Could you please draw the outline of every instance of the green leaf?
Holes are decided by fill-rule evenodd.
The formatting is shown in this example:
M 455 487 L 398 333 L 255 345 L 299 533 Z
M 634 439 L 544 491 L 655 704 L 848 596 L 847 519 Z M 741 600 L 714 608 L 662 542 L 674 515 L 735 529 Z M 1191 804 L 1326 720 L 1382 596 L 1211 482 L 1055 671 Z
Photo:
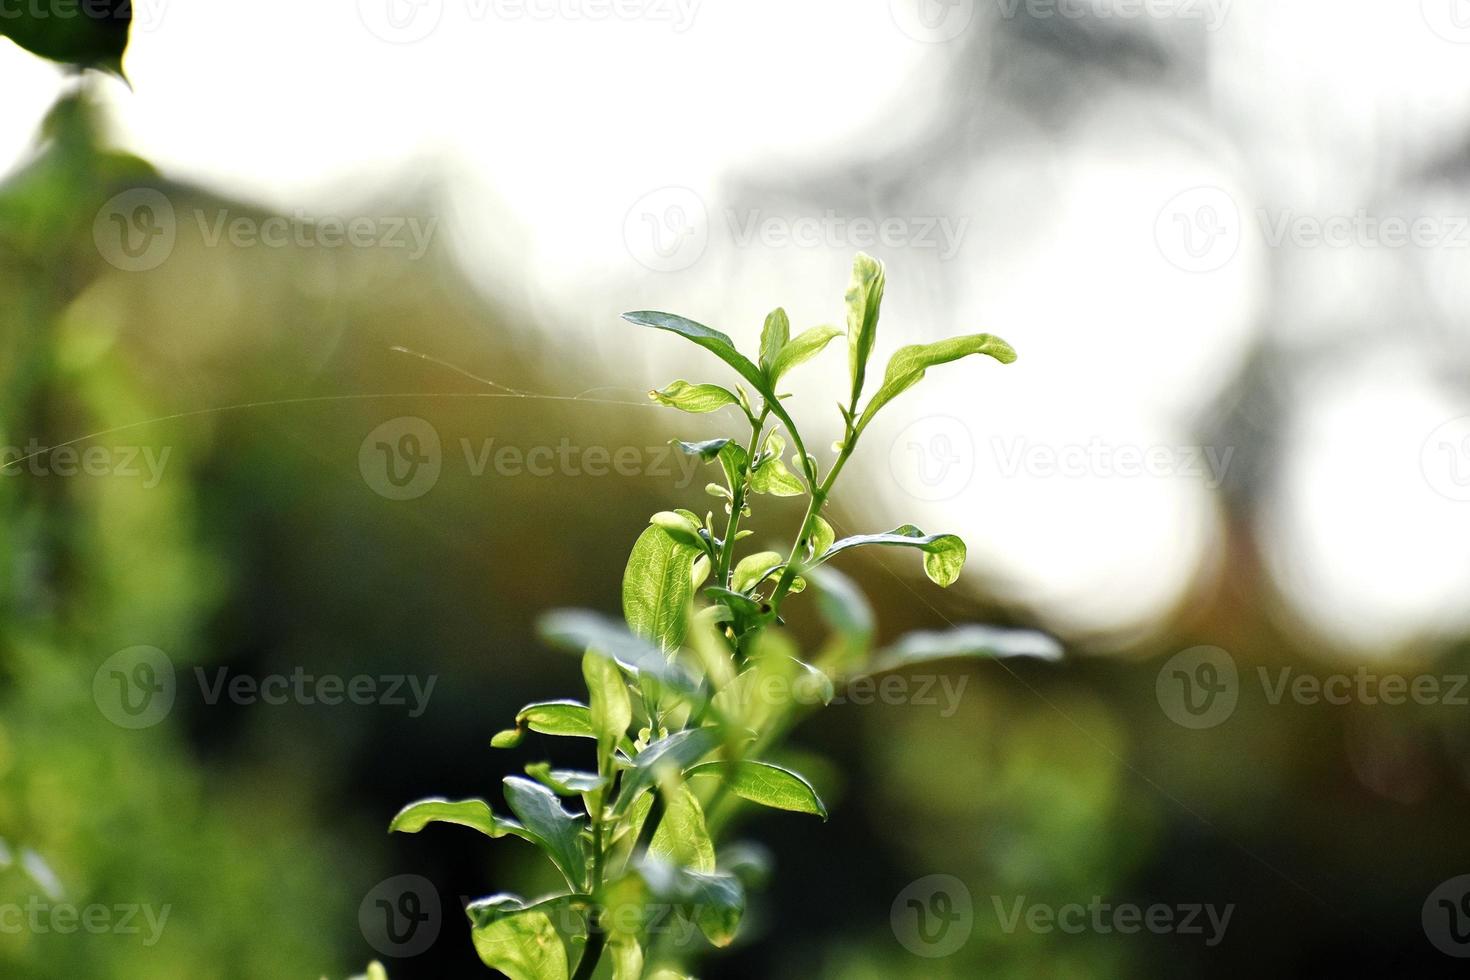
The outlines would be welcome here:
M 768 371 L 773 389 L 778 383 L 780 378 L 790 370 L 814 357 L 824 349 L 834 338 L 844 333 L 839 327 L 824 325 L 804 331 L 784 346 Z
M 483 799 L 469 799 L 454 801 L 436 797 L 419 800 L 404 807 L 392 820 L 389 828 L 390 832 L 417 833 L 430 823 L 436 822 L 454 824 L 477 830 L 492 838 L 499 838 L 510 834 L 530 841 L 530 835 L 515 821 L 496 816 Z
M 760 393 L 769 400 L 772 396 L 763 373 L 754 363 L 737 351 L 731 338 L 721 332 L 680 316 L 656 311 L 638 311 L 623 314 L 623 318 L 632 323 L 673 332 L 712 352 L 735 370 Z
M 712 384 L 692 384 L 683 380 L 676 380 L 661 390 L 649 391 L 650 398 L 662 404 L 688 413 L 699 414 L 714 412 L 728 405 L 739 404 L 736 395 L 723 387 Z
M 813 561 L 819 561 L 831 547 L 835 540 L 835 533 L 830 524 L 818 514 L 813 520 L 814 529 L 809 542 L 809 559 Z
M 698 553 L 705 551 L 705 543 L 699 532 L 700 528 L 697 518 L 687 511 L 661 511 L 650 516 L 650 525 L 661 530 L 678 545 L 691 550 L 690 563 Z
M 540 733 L 556 736 L 596 738 L 595 733 L 592 729 L 587 706 L 573 700 L 557 700 L 527 704 L 516 715 L 516 728 L 501 732 L 492 738 L 492 746 L 496 748 L 513 748 L 521 742 L 527 729 Z
M 568 976 L 568 960 L 566 948 L 549 915 L 540 907 L 525 907 L 519 898 L 509 895 L 499 895 L 474 902 L 470 909 L 473 922 L 472 941 L 482 961 L 513 980 L 565 980 Z
M 622 673 L 616 664 L 605 656 L 590 652 L 584 655 L 582 666 L 583 676 L 589 692 L 589 720 L 599 742 L 599 771 L 608 772 L 608 763 L 615 748 L 621 743 L 632 720 L 632 704 Z
M 862 392 L 867 364 L 875 342 L 886 278 L 883 264 L 875 258 L 859 252 L 854 261 L 849 288 L 845 294 L 851 384 L 851 405 L 855 407 Z
M 1003 363 L 1012 363 L 1016 358 L 1016 353 L 1006 342 L 990 334 L 976 334 L 951 338 L 936 343 L 905 346 L 896 351 L 888 363 L 883 383 L 864 410 L 856 427 L 858 431 L 863 430 L 880 409 L 895 397 L 919 382 L 924 377 L 927 368 L 975 354 L 987 355 Z
M 648 854 L 693 870 L 707 873 L 715 871 L 715 849 L 707 828 L 703 810 L 698 800 L 681 778 L 674 777 L 667 780 L 664 790 L 665 804 L 664 814 L 650 842 Z
M 738 593 L 748 593 L 772 574 L 779 571 L 784 566 L 784 557 L 777 552 L 769 551 L 748 555 L 737 564 L 733 572 L 732 583 L 734 591 Z
M 573 888 L 580 887 L 586 875 L 586 856 L 581 836 L 582 818 L 563 809 L 554 793 L 546 787 L 522 777 L 510 776 L 502 780 L 507 805 L 559 869 Z
M 729 487 L 732 491 L 739 486 L 744 479 L 748 460 L 746 450 L 736 442 L 730 442 L 718 452 L 718 457 Z
M 906 634 L 893 645 L 879 653 L 869 673 L 876 673 L 920 663 L 953 658 L 1005 658 L 1023 656 L 1052 661 L 1061 659 L 1064 651 L 1056 639 L 1038 631 L 968 624 L 941 631 L 922 631 Z
M 597 791 L 608 783 L 607 779 L 595 773 L 573 770 L 551 768 L 549 763 L 539 762 L 526 765 L 526 773 L 543 785 L 562 796 L 576 796 Z
M 635 938 L 622 934 L 611 937 L 606 948 L 612 964 L 612 980 L 642 980 L 644 965 L 644 954 L 641 946 Z
M 784 309 L 779 307 L 767 315 L 761 335 L 759 362 L 774 388 L 775 379 L 772 368 L 781 351 L 788 343 L 790 336 L 789 319 Z
M 691 768 L 687 774 L 690 778 L 703 775 L 716 776 L 726 781 L 731 792 L 748 801 L 774 808 L 815 815 L 826 821 L 828 814 L 826 808 L 809 782 L 797 773 L 766 762 L 747 761 L 743 762 L 707 762 Z
M 72 64 L 82 67 L 101 68 L 123 77 L 121 62 L 129 40 L 132 7 L 128 5 L 80 2 L 70 6 L 70 17 L 56 4 L 17 5 L 0 16 L 0 36 L 6 36 L 31 53 L 59 62 Z
M 666 771 L 681 772 L 724 743 L 725 738 L 720 730 L 709 726 L 675 732 L 651 744 L 634 758 L 633 767 L 623 775 L 616 808 L 618 814 L 624 813 L 639 793 L 653 785 L 660 773 Z
M 682 540 L 672 536 L 663 524 L 655 524 L 644 530 L 635 543 L 624 571 L 622 585 L 622 604 L 624 616 L 630 629 L 666 650 L 675 649 L 682 643 L 686 630 L 693 590 L 692 569 L 699 552 Z M 687 523 L 687 518 L 666 511 L 669 518 Z
M 966 544 L 955 534 L 928 535 L 912 525 L 903 525 L 890 532 L 852 536 L 837 542 L 827 551 L 824 560 L 856 547 L 867 545 L 894 546 L 916 548 L 924 552 L 924 569 L 929 578 L 941 587 L 947 587 L 958 579 L 966 558 Z
M 778 432 L 772 431 L 767 437 L 760 462 L 751 474 L 750 486 L 753 491 L 778 496 L 797 496 L 806 493 L 806 484 L 788 469 L 782 458 L 785 450 L 785 441 Z

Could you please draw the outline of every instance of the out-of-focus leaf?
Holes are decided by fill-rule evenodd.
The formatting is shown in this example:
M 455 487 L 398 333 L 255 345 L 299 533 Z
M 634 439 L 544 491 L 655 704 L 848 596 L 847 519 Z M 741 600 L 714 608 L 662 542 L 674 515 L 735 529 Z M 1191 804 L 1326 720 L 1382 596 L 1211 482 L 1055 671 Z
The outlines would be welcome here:
M 628 671 L 655 677 L 664 687 L 686 695 L 698 693 L 698 683 L 677 660 L 670 660 L 666 654 L 650 642 L 628 631 L 623 624 L 600 614 L 583 610 L 559 610 L 542 616 L 538 623 L 539 632 L 546 642 L 559 647 L 581 653 L 590 651 L 610 657 Z M 588 735 L 595 737 L 588 720 Z
M 895 643 L 878 654 L 869 672 L 876 673 L 919 663 L 954 658 L 993 658 L 1030 657 L 1052 661 L 1061 659 L 1063 650 L 1059 642 L 1051 636 L 1034 630 L 1001 628 L 974 624 L 967 624 L 940 631 L 922 631 L 906 634 Z
M 697 872 L 648 856 L 636 868 L 647 884 L 654 899 L 662 902 L 692 906 L 694 919 L 710 942 L 717 946 L 727 946 L 734 938 L 744 911 L 745 899 L 743 886 L 734 875 L 720 871 L 709 873 Z
M 122 61 L 129 39 L 133 5 L 132 0 L 80 0 L 70 5 L 51 3 L 15 4 L 6 8 L 0 18 L 0 36 L 5 36 L 32 53 L 52 60 L 85 68 L 102 68 L 122 77 Z
M 620 815 L 633 803 L 639 793 L 653 785 L 662 771 L 680 772 L 697 762 L 724 743 L 725 737 L 718 728 L 703 727 L 675 732 L 649 746 L 637 755 L 632 768 L 624 774 L 618 795 L 617 810 Z

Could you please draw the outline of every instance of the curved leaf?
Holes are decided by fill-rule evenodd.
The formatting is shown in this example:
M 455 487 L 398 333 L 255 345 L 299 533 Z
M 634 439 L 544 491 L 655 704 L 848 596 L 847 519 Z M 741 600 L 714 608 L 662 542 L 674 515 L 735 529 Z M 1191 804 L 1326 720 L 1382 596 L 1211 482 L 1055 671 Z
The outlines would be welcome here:
M 750 488 L 755 492 L 779 496 L 796 496 L 806 493 L 806 484 L 788 469 L 782 458 L 785 450 L 785 441 L 778 432 L 773 430 L 766 439 L 759 464 L 751 473 Z
M 583 610 L 559 610 L 542 616 L 538 623 L 539 631 L 543 639 L 550 644 L 581 653 L 590 651 L 610 657 L 627 671 L 652 676 L 669 689 L 688 695 L 698 693 L 698 683 L 678 661 L 672 661 L 659 649 L 646 640 L 629 632 L 623 624 L 600 614 Z M 589 722 L 588 735 L 595 737 Z
M 763 372 L 753 363 L 736 349 L 731 338 L 723 333 L 678 315 L 655 311 L 636 311 L 623 314 L 623 318 L 632 323 L 676 333 L 713 353 L 734 369 L 759 392 L 767 398 L 773 397 L 770 393 Z
M 491 741 L 494 748 L 512 748 L 520 744 L 527 729 L 541 733 L 555 736 L 595 738 L 596 734 L 591 724 L 587 706 L 573 700 L 557 700 L 527 704 L 516 715 L 516 728 L 498 733 Z
M 599 772 L 609 772 L 607 765 L 614 750 L 623 739 L 632 720 L 632 703 L 622 673 L 615 663 L 606 657 L 590 652 L 583 657 L 582 671 L 589 693 L 589 720 L 599 742 Z
M 924 569 L 929 578 L 938 585 L 947 587 L 957 580 L 965 562 L 966 548 L 961 538 L 952 534 L 928 535 L 912 525 L 903 525 L 890 532 L 852 536 L 841 540 L 832 545 L 823 557 L 823 561 L 852 548 L 867 545 L 896 546 L 916 548 L 924 552 Z
M 743 799 L 769 807 L 815 815 L 826 821 L 828 814 L 826 808 L 809 782 L 797 773 L 770 763 L 753 761 L 735 762 L 716 762 L 699 764 L 688 771 L 687 776 L 713 775 L 725 780 L 731 791 Z
M 1003 363 L 1012 363 L 1016 358 L 1016 352 L 1006 342 L 990 334 L 976 334 L 956 337 L 929 344 L 911 345 L 898 349 L 889 361 L 881 387 L 865 408 L 856 428 L 860 432 L 884 405 L 922 379 L 927 368 L 974 354 L 985 354 Z
M 723 387 L 713 384 L 692 384 L 683 380 L 676 380 L 660 390 L 650 390 L 650 398 L 666 406 L 693 414 L 711 413 L 725 406 L 739 404 L 736 395 Z
M 503 780 L 506 803 L 522 824 L 574 888 L 580 886 L 586 876 L 586 856 L 581 834 L 583 818 L 563 809 L 553 791 L 543 785 L 521 777 L 511 776 Z
M 510 834 L 530 841 L 530 836 L 521 825 L 512 820 L 497 817 L 483 799 L 468 799 L 456 801 L 436 797 L 423 799 L 407 805 L 391 820 L 389 832 L 417 833 L 430 823 L 449 823 L 477 830 L 492 838 L 499 838 Z
M 784 566 L 784 557 L 777 552 L 769 551 L 748 555 L 737 564 L 732 575 L 733 590 L 738 593 L 747 593 Z
M 620 816 L 642 791 L 653 785 L 659 773 L 665 771 L 681 772 L 721 745 L 725 740 L 723 735 L 717 728 L 703 727 L 679 731 L 653 743 L 637 755 L 632 768 L 624 774 L 618 796 L 616 811 Z

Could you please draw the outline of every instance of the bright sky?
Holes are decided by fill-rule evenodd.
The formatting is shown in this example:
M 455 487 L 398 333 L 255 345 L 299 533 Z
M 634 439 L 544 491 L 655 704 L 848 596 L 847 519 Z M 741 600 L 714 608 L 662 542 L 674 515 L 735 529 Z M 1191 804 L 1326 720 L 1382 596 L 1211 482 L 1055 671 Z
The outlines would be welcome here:
M 970 364 L 933 371 L 931 387 L 896 404 L 859 460 L 874 488 L 867 520 L 957 530 L 972 543 L 972 582 L 1031 603 L 1074 631 L 1133 631 L 1169 612 L 1209 569 L 1220 526 L 1214 487 L 1232 447 L 1191 447 L 1190 423 L 1262 330 L 1289 347 L 1362 326 L 1366 310 L 1397 330 L 1397 308 L 1373 310 L 1403 284 L 1374 252 L 1316 250 L 1291 260 L 1298 287 L 1276 281 L 1257 213 L 1341 213 L 1370 204 L 1399 166 L 1457 141 L 1470 95 L 1470 26 L 1449 0 L 1214 2 L 1208 78 L 1177 92 L 1100 87 L 1081 112 L 1046 129 L 1012 116 L 964 173 L 925 173 L 894 200 L 872 189 L 871 217 L 901 217 L 911 237 L 927 217 L 948 219 L 955 250 L 875 248 L 891 265 L 881 356 L 904 342 L 984 329 L 1006 336 L 1022 353 L 1017 365 Z M 973 0 L 926 7 L 930 0 L 359 0 L 325 4 L 262 0 L 240 9 L 201 0 L 139 0 L 126 87 L 108 89 L 119 141 L 174 175 L 288 211 L 348 209 L 386 181 L 437 187 L 465 271 L 486 290 L 524 305 L 618 373 L 646 370 L 650 384 L 684 373 L 691 360 L 669 344 L 650 359 L 611 338 L 617 311 L 648 305 L 728 317 L 718 325 L 750 344 L 767 309 L 784 303 L 798 328 L 836 319 L 856 232 L 817 223 L 827 206 L 849 215 L 862 201 L 771 202 L 770 215 L 811 218 L 817 244 L 740 237 L 755 188 L 911 152 L 940 98 L 956 45 L 989 26 L 990 8 Z M 1432 387 L 1422 361 L 1406 350 L 1392 373 L 1350 364 L 1299 389 L 1280 493 L 1263 519 L 1271 568 L 1304 623 L 1372 653 L 1466 623 L 1464 596 L 1470 575 L 1470 505 L 1440 494 L 1420 463 L 1432 431 L 1470 408 Z M 0 166 L 16 162 L 62 82 L 56 71 L 5 44 L 0 65 L 9 110 L 0 126 Z M 1193 24 L 1141 25 L 1180 45 L 1202 37 Z M 975 117 L 993 120 L 1004 110 L 977 97 Z M 1434 453 L 1453 463 L 1458 429 Z M 826 412 L 836 388 L 801 403 Z M 1262 321 L 1270 298 L 1289 320 Z

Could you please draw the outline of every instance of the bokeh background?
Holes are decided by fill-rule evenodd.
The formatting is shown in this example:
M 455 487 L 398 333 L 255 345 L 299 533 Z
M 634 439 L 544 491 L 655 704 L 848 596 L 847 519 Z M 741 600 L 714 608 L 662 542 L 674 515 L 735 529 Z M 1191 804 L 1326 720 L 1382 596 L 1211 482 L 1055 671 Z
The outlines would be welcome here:
M 1470 304 L 1470 9 L 1460 0 L 808 0 L 629 0 L 628 4 L 382 0 L 319 4 L 139 0 L 123 82 L 71 74 L 0 39 L 0 426 L 8 464 L 0 481 L 0 974 L 19 977 L 343 977 L 377 956 L 394 978 L 480 976 L 461 901 L 536 882 L 529 850 L 447 829 L 389 838 L 387 820 L 408 799 L 498 794 L 499 777 L 557 749 L 534 736 L 512 753 L 487 744 L 523 702 L 577 692 L 577 661 L 537 645 L 533 620 L 555 606 L 616 610 L 621 564 L 650 511 L 705 505 L 705 478 L 665 454 L 667 439 L 718 435 L 729 419 L 680 417 L 650 407 L 643 393 L 672 379 L 725 380 L 703 352 L 618 321 L 623 309 L 673 309 L 754 345 L 766 311 L 784 304 L 797 328 L 838 321 L 851 254 L 869 250 L 890 267 L 878 358 L 902 344 L 987 329 L 1015 344 L 1019 362 L 949 365 L 886 412 L 850 466 L 834 505 L 840 532 L 906 523 L 963 534 L 972 558 L 962 582 L 940 593 L 902 556 L 858 554 L 846 567 L 873 600 L 885 637 L 950 621 L 1036 626 L 1065 642 L 1064 661 L 948 664 L 929 672 L 960 697 L 834 706 L 802 726 L 788 751 L 824 793 L 831 822 L 767 812 L 746 825 L 776 865 L 739 943 L 701 963 L 701 977 L 1083 977 L 1449 975 L 1470 951 L 1465 815 L 1470 792 Z M 403 677 L 434 686 L 425 704 L 271 704 L 209 695 L 198 679 L 293 675 Z M 1232 909 L 1225 931 L 1061 929 L 1009 924 L 1012 909 L 1096 904 Z M 421 875 L 443 906 L 427 946 L 387 948 L 359 914 L 398 875 Z M 170 706 L 142 717 L 119 713 L 109 659 L 142 645 L 177 682 Z M 836 433 L 845 359 L 835 348 L 795 376 L 793 410 L 824 445 Z M 937 876 L 962 912 L 928 942 L 907 903 Z M 757 532 L 784 540 L 800 515 L 776 504 L 759 516 Z M 56 907 L 102 908 L 96 929 L 57 929 Z M 384 465 L 401 448 L 423 465 L 400 487 Z M 1383 704 L 1386 677 L 1434 693 Z

